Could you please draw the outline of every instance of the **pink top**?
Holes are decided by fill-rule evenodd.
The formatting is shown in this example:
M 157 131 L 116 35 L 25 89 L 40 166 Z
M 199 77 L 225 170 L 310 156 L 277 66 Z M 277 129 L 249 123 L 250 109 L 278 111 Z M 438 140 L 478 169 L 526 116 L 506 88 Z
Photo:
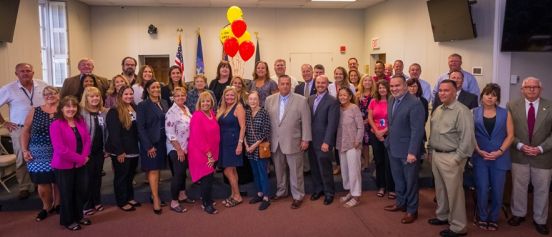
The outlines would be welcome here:
M 90 136 L 88 132 L 87 125 L 83 119 L 75 120 L 76 129 L 78 130 L 82 140 L 82 154 L 76 153 L 77 147 L 77 142 L 76 137 L 72 129 L 65 120 L 57 119 L 50 125 L 50 136 L 53 149 L 53 156 L 51 164 L 52 168 L 57 169 L 69 169 L 81 167 L 85 165 L 86 158 L 90 153 L 91 145 Z
M 375 75 L 373 75 L 372 78 L 374 81 L 375 82 L 376 82 L 380 79 Z M 389 82 L 391 78 L 388 76 L 384 76 L 384 79 Z
M 214 167 L 208 167 L 207 163 L 208 161 L 206 153 L 210 151 L 215 161 L 218 160 L 219 155 L 220 129 L 215 114 L 211 111 L 211 118 L 208 118 L 202 111 L 198 110 L 193 113 L 190 123 L 190 131 L 188 147 L 188 160 L 190 173 L 192 182 L 196 182 L 201 179 L 201 178 L 214 172 Z
M 375 99 L 376 98 L 372 99 L 368 107 L 372 112 L 372 117 L 376 126 L 377 130 L 380 130 L 385 129 L 388 125 L 387 103 L 385 99 L 378 101 Z

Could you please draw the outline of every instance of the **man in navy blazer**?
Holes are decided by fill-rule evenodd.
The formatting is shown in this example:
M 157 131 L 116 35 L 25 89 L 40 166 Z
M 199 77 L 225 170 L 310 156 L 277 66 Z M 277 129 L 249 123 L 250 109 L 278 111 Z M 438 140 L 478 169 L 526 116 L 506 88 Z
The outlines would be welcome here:
M 405 216 L 401 219 L 401 223 L 406 224 L 414 222 L 417 218 L 418 212 L 418 180 L 419 162 L 422 154 L 425 116 L 423 105 L 419 99 L 407 92 L 406 78 L 401 75 L 395 75 L 390 81 L 390 88 L 392 95 L 388 102 L 388 113 L 389 129 L 388 134 L 385 140 L 385 145 L 388 151 L 391 170 L 397 195 L 395 204 L 387 206 L 383 209 L 394 212 L 407 210 Z
M 456 85 L 457 93 L 457 100 L 461 103 L 465 105 L 470 110 L 479 106 L 478 103 L 478 95 L 473 94 L 467 91 L 462 89 L 462 88 L 464 81 L 464 74 L 460 71 L 452 71 L 449 76 L 450 80 L 451 80 L 455 81 Z M 434 97 L 434 102 L 432 108 L 432 113 L 439 105 L 443 104 L 439 98 L 438 94 L 436 93 Z
M 309 153 L 312 177 L 314 187 L 314 191 L 310 199 L 315 200 L 319 199 L 323 193 L 325 197 L 324 204 L 328 205 L 332 203 L 335 195 L 335 186 L 333 178 L 332 161 L 332 156 L 336 141 L 337 128 L 339 122 L 340 110 L 338 101 L 328 93 L 329 78 L 324 75 L 320 75 L 315 80 L 316 94 L 309 97 L 308 102 L 312 114 L 311 118 L 312 140 L 309 146 Z
M 305 96 L 307 98 L 311 96 L 312 95 L 316 94 L 316 90 L 313 78 L 313 69 L 311 65 L 309 64 L 303 64 L 301 67 L 301 71 L 304 82 L 301 82 L 295 87 L 294 92 L 301 95 Z

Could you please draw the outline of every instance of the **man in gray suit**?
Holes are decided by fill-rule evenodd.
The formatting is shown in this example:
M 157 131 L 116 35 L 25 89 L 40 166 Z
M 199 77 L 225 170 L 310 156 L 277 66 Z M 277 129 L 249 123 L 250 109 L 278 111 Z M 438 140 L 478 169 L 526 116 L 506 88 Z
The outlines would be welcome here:
M 315 200 L 319 199 L 323 193 L 325 197 L 324 204 L 329 205 L 333 202 L 335 191 L 332 166 L 332 156 L 336 141 L 336 136 L 340 113 L 339 104 L 337 100 L 328 93 L 328 86 L 329 82 L 328 77 L 324 75 L 320 75 L 315 80 L 316 94 L 309 97 L 308 102 L 312 112 L 312 140 L 309 151 L 309 155 L 311 168 L 311 173 L 314 186 L 314 191 L 310 199 Z
M 401 223 L 406 224 L 413 223 L 417 218 L 418 212 L 418 181 L 419 161 L 421 157 L 421 151 L 423 147 L 423 142 L 425 115 L 423 105 L 419 99 L 407 92 L 406 80 L 404 76 L 395 74 L 390 81 L 390 88 L 392 95 L 388 103 L 389 127 L 388 135 L 385 140 L 385 146 L 388 151 L 391 170 L 395 185 L 395 189 L 397 196 L 395 204 L 387 206 L 384 209 L 391 212 L 402 210 L 406 210 L 406 215 L 401 219 Z
M 265 107 L 268 112 L 270 117 L 272 130 L 271 139 L 271 150 L 274 163 L 277 182 L 277 189 L 276 194 L 273 200 L 277 200 L 288 195 L 288 186 L 287 181 L 288 177 L 287 167 L 289 167 L 289 177 L 293 201 L 291 207 L 293 209 L 299 208 L 305 194 L 304 188 L 303 167 L 303 152 L 308 149 L 311 138 L 311 116 L 306 99 L 302 96 L 291 92 L 291 78 L 287 75 L 281 75 L 278 79 L 278 85 L 279 93 L 268 96 L 265 102 Z
M 81 80 L 83 80 L 84 76 L 88 75 L 92 75 L 94 77 L 102 95 L 105 99 L 106 92 L 109 87 L 109 82 L 106 78 L 93 74 L 94 64 L 93 60 L 88 58 L 83 58 L 78 62 L 78 67 L 80 74 L 72 77 L 66 78 L 61 89 L 61 98 L 69 95 L 76 96 L 79 92 L 79 88 L 81 84 Z
M 549 188 L 551 183 L 552 167 L 552 112 L 552 102 L 546 99 L 540 97 L 542 86 L 540 80 L 534 77 L 529 77 L 523 80 L 521 91 L 524 97 L 509 104 L 508 108 L 512 116 L 515 137 L 510 150 L 512 159 L 512 179 L 513 185 L 511 205 L 512 217 L 508 222 L 511 226 L 517 226 L 525 220 L 525 216 L 527 212 L 527 200 L 528 188 L 530 181 L 533 186 L 533 222 L 537 231 L 541 234 L 545 235 L 549 234 L 549 230 L 547 226 L 547 220 L 549 208 Z

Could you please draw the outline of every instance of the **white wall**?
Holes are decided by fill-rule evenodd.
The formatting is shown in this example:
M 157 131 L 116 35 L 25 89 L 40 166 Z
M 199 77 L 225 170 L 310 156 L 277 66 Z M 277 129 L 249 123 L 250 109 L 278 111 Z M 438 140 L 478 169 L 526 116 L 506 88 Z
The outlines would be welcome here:
M 517 99 L 521 97 L 521 81 L 525 78 L 531 76 L 539 78 L 543 85 L 543 90 L 541 96 L 548 99 L 552 99 L 551 93 L 552 89 L 552 69 L 551 65 L 552 59 L 552 52 L 546 52 L 538 53 L 530 52 L 516 52 L 512 53 L 511 66 L 511 75 L 518 75 L 520 79 L 519 83 L 515 85 L 511 85 L 510 90 L 511 90 L 510 97 L 511 100 Z
M 364 26 L 366 45 L 364 52 L 364 58 L 369 59 L 371 54 L 378 54 L 385 53 L 388 62 L 392 63 L 396 59 L 402 59 L 405 63 L 405 73 L 407 73 L 407 66 L 415 62 L 420 63 L 423 71 L 421 77 L 429 81 L 433 85 L 439 75 L 448 70 L 447 57 L 452 53 L 459 53 L 463 58 L 463 68 L 469 72 L 474 65 L 483 67 L 484 76 L 477 76 L 480 87 L 491 81 L 492 77 L 493 51 L 493 36 L 494 0 L 479 0 L 472 8 L 472 16 L 477 29 L 478 35 L 475 39 L 438 43 L 433 41 L 433 36 L 429 16 L 427 9 L 426 0 L 390 0 L 366 9 L 365 22 Z M 368 43 L 374 37 L 379 37 L 381 46 L 379 50 L 372 50 Z M 373 71 L 373 65 L 370 65 L 370 71 Z M 368 61 L 362 64 L 368 64 Z
M 183 28 L 183 45 L 186 77 L 189 81 L 195 69 L 195 59 L 197 39 L 196 30 L 200 28 L 202 38 L 206 77 L 214 79 L 216 67 L 221 57 L 222 47 L 219 40 L 219 31 L 226 23 L 226 8 L 180 8 L 158 7 L 92 7 L 91 14 L 92 56 L 95 60 L 96 73 L 108 77 L 121 71 L 120 60 L 127 55 L 136 57 L 140 54 L 169 54 L 172 63 L 176 52 L 177 28 Z M 273 62 L 277 58 L 283 58 L 288 61 L 288 73 L 300 79 L 300 70 L 289 71 L 305 62 L 289 62 L 290 55 L 296 53 L 325 53 L 330 56 L 331 65 L 324 65 L 331 71 L 338 65 L 345 66 L 348 57 L 361 57 L 364 50 L 364 11 L 360 10 L 285 9 L 243 8 L 244 17 L 255 44 L 254 32 L 259 32 L 261 59 L 268 62 L 272 73 Z M 244 76 L 250 79 L 253 68 L 253 58 L 245 64 Z M 150 37 L 146 32 L 149 24 L 154 24 L 158 29 L 158 36 Z M 347 54 L 339 54 L 339 45 L 347 45 Z M 325 60 L 314 58 L 312 63 Z
M 67 1 L 68 36 L 69 50 L 69 75 L 75 75 L 79 73 L 77 66 L 78 66 L 78 61 L 82 58 L 87 58 L 92 56 L 90 20 L 90 7 L 82 2 L 75 0 Z

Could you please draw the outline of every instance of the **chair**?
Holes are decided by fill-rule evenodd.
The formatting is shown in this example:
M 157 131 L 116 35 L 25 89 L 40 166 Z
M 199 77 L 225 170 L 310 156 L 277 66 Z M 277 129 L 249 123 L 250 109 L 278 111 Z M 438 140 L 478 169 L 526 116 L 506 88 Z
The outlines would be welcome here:
M 16 177 L 16 155 L 14 154 L 9 154 L 3 145 L 0 142 L 0 183 L 9 194 L 11 192 L 8 187 L 7 188 L 6 182 L 15 177 Z

